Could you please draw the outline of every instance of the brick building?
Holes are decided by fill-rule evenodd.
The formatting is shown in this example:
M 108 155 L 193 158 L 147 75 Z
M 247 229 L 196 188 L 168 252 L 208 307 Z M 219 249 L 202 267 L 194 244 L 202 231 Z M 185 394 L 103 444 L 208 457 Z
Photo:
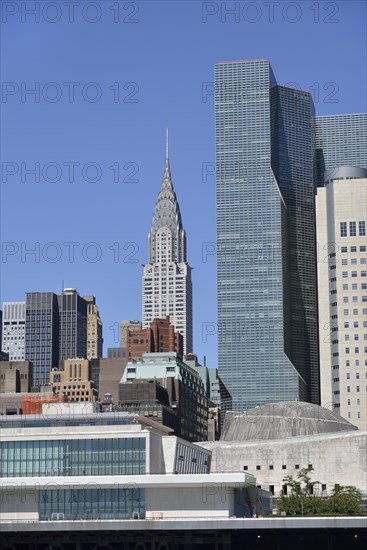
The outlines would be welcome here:
M 150 323 L 150 327 L 138 330 L 131 330 L 127 329 L 126 338 L 126 346 L 128 359 L 139 357 L 144 353 L 165 352 L 175 352 L 182 357 L 183 355 L 183 336 L 179 332 L 175 332 L 174 326 L 170 324 L 170 319 L 168 315 L 166 318 L 156 318 Z

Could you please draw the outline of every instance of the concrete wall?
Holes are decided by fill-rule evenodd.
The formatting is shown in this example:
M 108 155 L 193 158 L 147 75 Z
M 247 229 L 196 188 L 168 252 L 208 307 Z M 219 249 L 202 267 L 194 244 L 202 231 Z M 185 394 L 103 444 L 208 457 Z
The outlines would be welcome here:
M 104 395 L 109 392 L 112 396 L 112 402 L 119 402 L 119 384 L 125 370 L 128 359 L 126 358 L 101 358 L 99 361 L 99 399 L 103 400 Z
M 16 411 L 16 414 L 20 414 L 22 410 L 22 393 L 0 393 L 0 415 L 7 415 L 11 410 L 11 414 L 14 414 L 14 411 Z
M 299 470 L 294 467 L 304 468 L 311 464 L 314 469 L 312 479 L 327 485 L 327 490 L 331 491 L 335 484 L 355 486 L 367 495 L 367 431 L 359 431 L 337 434 L 323 434 L 316 436 L 300 437 L 278 440 L 242 442 L 211 442 L 197 444 L 212 451 L 212 462 L 211 473 L 220 472 L 241 472 L 247 466 L 246 472 L 252 474 L 256 477 L 256 484 L 267 490 L 273 484 L 276 497 L 282 488 L 284 476 L 289 475 L 296 477 Z
M 227 518 L 234 515 L 235 497 L 235 490 L 224 483 L 207 483 L 196 487 L 182 488 L 167 487 L 153 488 L 146 488 L 146 518 L 164 519 L 171 518 Z M 39 498 L 38 489 L 20 487 L 16 491 L 12 488 L 4 489 L 0 492 L 1 503 L 0 512 L 0 520 L 39 520 Z M 54 483 L 51 488 L 56 488 Z
M 35 491 L 27 491 L 27 494 L 24 489 L 20 489 L 16 490 L 12 489 L 2 490 L 0 494 L 1 501 L 0 510 L 0 520 L 38 520 L 39 516 L 39 511 L 38 496 Z
M 196 518 L 207 517 L 228 518 L 234 514 L 234 489 L 227 487 L 219 487 L 217 483 L 207 486 L 175 489 L 150 488 L 146 493 L 146 519 L 156 518 L 158 514 L 162 514 L 162 519 L 173 518 Z
M 42 404 L 42 415 L 49 419 L 54 418 L 60 418 L 64 416 L 68 418 L 73 418 L 74 415 L 83 415 L 86 417 L 90 414 L 98 412 L 96 403 L 86 402 L 67 402 L 65 403 L 46 403 Z
M 162 448 L 162 440 L 161 435 L 151 430 L 150 433 L 150 437 L 147 437 L 146 441 L 147 449 L 147 473 L 154 474 L 161 474 L 166 473 L 164 460 Z M 175 437 L 171 438 L 176 441 Z
M 29 361 L 0 361 L 0 393 L 7 393 L 28 392 L 30 388 L 30 384 L 32 365 Z
M 162 450 L 164 459 L 165 473 L 170 474 L 175 474 L 175 463 L 177 443 L 177 438 L 175 437 L 166 436 L 162 438 Z

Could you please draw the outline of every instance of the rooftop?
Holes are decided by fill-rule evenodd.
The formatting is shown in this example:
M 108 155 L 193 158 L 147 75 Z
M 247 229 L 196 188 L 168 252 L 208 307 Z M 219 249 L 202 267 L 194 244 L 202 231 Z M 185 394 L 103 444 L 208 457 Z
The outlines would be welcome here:
M 283 402 L 266 404 L 243 412 L 227 412 L 220 441 L 276 440 L 300 436 L 306 436 L 347 431 L 358 430 L 352 424 L 332 411 L 314 404 L 295 401 L 297 402 Z

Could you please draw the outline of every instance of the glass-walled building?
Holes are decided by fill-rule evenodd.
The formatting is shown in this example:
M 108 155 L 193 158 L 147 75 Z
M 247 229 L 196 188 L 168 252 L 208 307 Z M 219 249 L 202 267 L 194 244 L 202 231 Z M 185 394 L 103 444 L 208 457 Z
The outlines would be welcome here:
M 37 292 L 26 294 L 25 354 L 26 360 L 31 361 L 33 365 L 32 376 L 32 386 L 39 386 L 49 384 L 49 373 L 52 369 L 58 367 L 59 351 L 59 315 L 57 295 L 52 292 Z
M 313 102 L 308 92 L 278 86 L 268 60 L 218 63 L 215 67 L 217 246 L 219 374 L 232 397 L 234 410 L 246 409 L 268 402 L 302 400 L 319 401 L 318 388 L 317 329 L 313 155 L 312 132 Z
M 88 303 L 78 293 L 75 289 L 64 289 L 62 293 L 58 298 L 59 306 L 59 360 L 78 358 L 87 358 L 88 324 Z
M 255 487 L 255 477 L 244 473 L 211 475 L 211 451 L 171 435 L 172 430 L 144 417 L 123 413 L 97 413 L 91 411 L 91 404 L 72 403 L 44 405 L 42 415 L 12 416 L 0 417 L 1 440 L 0 445 L 1 480 L 0 495 L 1 501 L 0 520 L 22 522 L 90 520 L 117 520 L 132 519 L 220 517 L 227 518 L 235 514 L 235 496 L 249 486 Z
M 322 116 L 316 116 L 314 120 L 316 167 L 317 172 L 316 176 L 318 188 L 324 186 L 324 174 L 326 170 L 337 169 L 341 166 L 360 167 L 367 169 L 367 113 L 358 113 L 356 114 L 346 114 Z

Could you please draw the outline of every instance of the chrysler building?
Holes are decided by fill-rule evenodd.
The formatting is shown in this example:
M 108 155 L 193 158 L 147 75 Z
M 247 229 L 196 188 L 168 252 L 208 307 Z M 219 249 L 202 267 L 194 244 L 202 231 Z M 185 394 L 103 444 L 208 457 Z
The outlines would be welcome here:
M 145 263 L 142 284 L 142 316 L 143 328 L 148 327 L 152 319 L 169 317 L 176 330 L 183 335 L 184 343 L 184 354 L 193 352 L 192 317 L 192 292 L 191 269 L 186 260 L 186 234 L 183 228 L 180 211 L 175 192 L 172 184 L 168 151 L 168 133 L 167 131 L 166 154 L 163 179 L 156 203 L 150 232 L 148 236 L 148 264 Z

